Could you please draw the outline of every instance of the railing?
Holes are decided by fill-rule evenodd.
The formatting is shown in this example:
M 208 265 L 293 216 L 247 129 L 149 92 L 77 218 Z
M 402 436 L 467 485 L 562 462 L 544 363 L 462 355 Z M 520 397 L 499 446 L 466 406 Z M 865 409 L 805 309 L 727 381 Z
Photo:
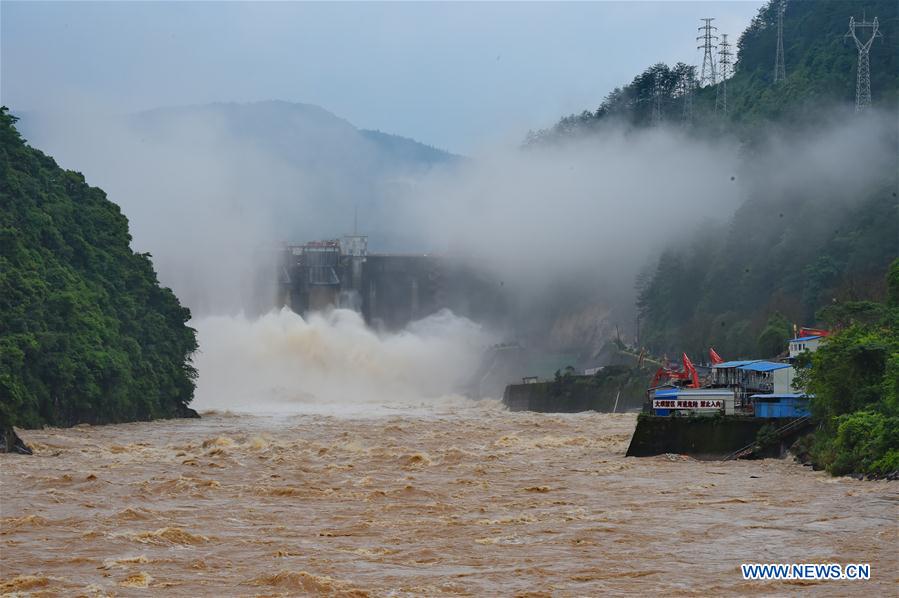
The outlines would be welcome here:
M 780 439 L 799 429 L 805 427 L 811 423 L 811 416 L 805 416 L 791 421 L 774 431 L 775 438 Z M 726 461 L 738 459 L 749 455 L 762 448 L 756 440 L 754 442 L 741 448 L 726 456 L 723 460 Z

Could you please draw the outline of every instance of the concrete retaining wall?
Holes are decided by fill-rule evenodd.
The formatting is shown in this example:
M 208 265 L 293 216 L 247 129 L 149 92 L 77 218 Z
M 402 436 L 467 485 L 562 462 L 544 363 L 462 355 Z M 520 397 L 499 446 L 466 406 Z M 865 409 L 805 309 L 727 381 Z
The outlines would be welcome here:
M 626 456 L 644 457 L 670 453 L 688 455 L 697 458 L 715 459 L 724 457 L 756 441 L 760 430 L 767 425 L 777 428 L 787 424 L 790 420 L 734 416 L 724 417 L 663 417 L 641 414 Z M 807 430 L 798 430 L 793 434 L 780 440 L 756 454 L 755 457 L 779 457 Z

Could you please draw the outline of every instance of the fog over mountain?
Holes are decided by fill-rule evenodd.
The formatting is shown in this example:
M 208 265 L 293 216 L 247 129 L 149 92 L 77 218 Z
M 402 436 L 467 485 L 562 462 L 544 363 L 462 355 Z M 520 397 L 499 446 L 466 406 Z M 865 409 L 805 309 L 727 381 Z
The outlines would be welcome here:
M 164 284 L 170 285 L 197 314 L 238 310 L 247 303 L 259 271 L 272 262 L 266 251 L 282 242 L 336 237 L 353 229 L 355 219 L 380 250 L 421 249 L 419 239 L 393 217 L 396 197 L 408 197 L 407 187 L 436 166 L 454 167 L 462 158 L 407 138 L 361 129 L 322 108 L 309 104 L 268 101 L 243 104 L 225 103 L 157 109 L 123 116 L 88 111 L 77 114 L 24 112 L 19 126 L 30 143 L 54 155 L 62 166 L 83 172 L 90 182 L 103 188 L 129 217 L 135 250 L 151 252 Z
M 632 134 L 613 126 L 599 139 L 537 151 L 523 150 L 517 142 L 486 147 L 474 158 L 461 158 L 411 140 L 379 132 L 363 131 L 320 107 L 279 101 L 245 104 L 224 103 L 153 110 L 123 117 L 25 115 L 22 124 L 29 141 L 55 154 L 62 165 L 83 171 L 88 180 L 104 189 L 130 219 L 135 250 L 152 252 L 160 277 L 200 317 L 274 306 L 275 249 L 281 242 L 332 238 L 351 231 L 357 218 L 360 232 L 368 234 L 372 251 L 437 252 L 475 263 L 513 303 L 504 326 L 518 336 L 542 338 L 562 313 L 589 320 L 591 353 L 609 335 L 609 306 L 631 310 L 634 273 L 659 245 L 647 232 L 691 224 L 695 212 L 723 218 L 737 205 L 738 190 L 728 174 L 735 171 L 736 148 L 730 140 L 697 140 L 671 128 Z M 566 333 L 551 342 L 559 349 L 582 344 L 581 335 Z M 698 181 L 690 174 L 712 164 L 719 176 Z M 661 201 L 679 204 L 679 210 L 657 210 Z M 653 163 L 653 177 L 640 177 L 648 162 Z

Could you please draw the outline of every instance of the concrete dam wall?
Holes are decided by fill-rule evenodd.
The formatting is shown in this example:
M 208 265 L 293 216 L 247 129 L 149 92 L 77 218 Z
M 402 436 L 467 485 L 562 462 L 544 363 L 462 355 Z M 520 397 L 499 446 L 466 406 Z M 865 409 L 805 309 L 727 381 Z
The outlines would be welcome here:
M 367 252 L 367 241 L 360 235 L 337 240 L 286 246 L 282 252 L 279 279 L 279 302 L 302 314 L 332 306 L 352 308 L 360 312 L 369 324 L 390 329 L 400 329 L 410 322 L 445 309 L 474 320 L 501 318 L 505 311 L 505 300 L 500 292 L 500 284 L 457 259 L 427 254 L 373 254 Z

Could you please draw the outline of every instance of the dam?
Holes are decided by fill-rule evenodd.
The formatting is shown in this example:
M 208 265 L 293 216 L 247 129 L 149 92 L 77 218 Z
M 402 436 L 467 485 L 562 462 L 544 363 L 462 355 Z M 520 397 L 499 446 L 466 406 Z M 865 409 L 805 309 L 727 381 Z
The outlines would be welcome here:
M 338 239 L 314 241 L 298 244 L 285 244 L 280 253 L 278 281 L 279 303 L 301 314 L 331 307 L 345 307 L 359 311 L 370 325 L 396 331 L 409 323 L 445 309 L 473 320 L 501 319 L 506 310 L 506 301 L 501 292 L 501 283 L 475 268 L 461 258 L 439 255 L 407 253 L 369 253 L 367 236 L 355 234 Z

